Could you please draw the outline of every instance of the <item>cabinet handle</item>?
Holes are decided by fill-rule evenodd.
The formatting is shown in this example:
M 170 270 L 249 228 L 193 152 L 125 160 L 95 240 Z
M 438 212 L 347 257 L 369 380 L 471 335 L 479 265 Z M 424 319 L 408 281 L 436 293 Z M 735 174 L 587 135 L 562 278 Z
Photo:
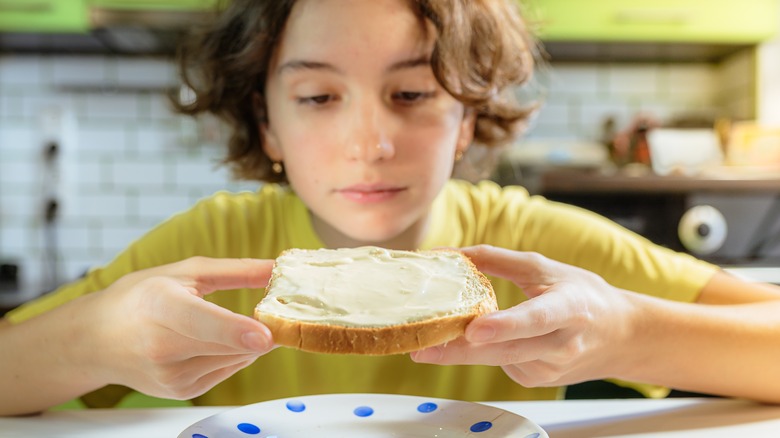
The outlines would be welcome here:
M 0 12 L 43 13 L 53 12 L 53 6 L 51 2 L 46 1 L 30 2 L 4 1 L 0 1 Z
M 636 10 L 628 10 L 618 11 L 615 15 L 615 21 L 619 24 L 636 24 L 657 25 L 661 24 L 670 25 L 681 25 L 689 23 L 693 17 L 689 11 L 679 10 L 664 10 L 638 9 Z

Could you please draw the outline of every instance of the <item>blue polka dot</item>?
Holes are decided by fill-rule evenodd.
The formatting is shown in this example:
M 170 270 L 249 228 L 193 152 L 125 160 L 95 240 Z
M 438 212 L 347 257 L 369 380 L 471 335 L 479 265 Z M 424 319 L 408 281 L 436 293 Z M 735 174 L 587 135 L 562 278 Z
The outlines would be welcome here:
M 286 404 L 287 409 L 293 412 L 303 412 L 306 408 L 305 404 L 302 402 L 295 400 L 293 401 L 288 401 Z
M 470 427 L 470 431 L 473 432 L 483 432 L 488 430 L 492 427 L 492 423 L 488 421 L 481 421 L 483 422 L 478 422 L 474 424 Z
M 524 438 L 538 438 L 540 437 L 540 433 L 533 433 L 528 435 Z
M 240 431 L 246 434 L 253 435 L 259 434 L 261 430 L 259 427 L 253 424 L 249 423 L 241 423 L 237 425 L 237 427 Z
M 429 413 L 434 411 L 439 407 L 434 403 L 428 402 L 420 404 L 417 408 L 417 410 L 422 413 Z
M 196 433 L 192 435 L 192 438 L 209 438 L 205 435 L 203 435 L 201 434 Z
M 366 417 L 371 416 L 374 412 L 374 411 L 371 407 L 367 406 L 360 406 L 356 408 L 353 411 L 356 416 L 362 417 Z

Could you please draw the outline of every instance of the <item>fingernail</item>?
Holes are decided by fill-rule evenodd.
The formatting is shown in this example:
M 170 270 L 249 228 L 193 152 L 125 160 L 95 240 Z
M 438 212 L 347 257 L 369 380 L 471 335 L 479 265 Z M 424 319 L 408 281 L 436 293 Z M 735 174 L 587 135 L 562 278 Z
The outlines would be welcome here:
M 255 351 L 261 352 L 265 352 L 270 349 L 269 343 L 266 337 L 259 333 L 255 332 L 247 332 L 241 335 L 242 344 L 248 348 Z
M 437 362 L 443 357 L 443 353 L 441 347 L 433 347 L 415 352 L 412 358 L 415 362 Z
M 496 333 L 495 329 L 491 326 L 487 325 L 483 325 L 470 332 L 468 336 L 468 340 L 474 342 L 485 342 L 489 341 L 495 337 Z

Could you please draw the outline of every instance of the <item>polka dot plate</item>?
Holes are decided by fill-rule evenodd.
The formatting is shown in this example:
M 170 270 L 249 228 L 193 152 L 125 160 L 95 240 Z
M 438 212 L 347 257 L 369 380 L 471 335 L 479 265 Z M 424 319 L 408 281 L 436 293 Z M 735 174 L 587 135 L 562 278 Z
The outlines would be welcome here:
M 228 410 L 195 423 L 183 431 L 178 438 L 301 438 L 323 438 L 434 437 L 438 438 L 477 437 L 549 438 L 544 430 L 526 418 L 508 411 L 483 404 L 452 400 L 401 395 L 375 394 L 331 394 L 306 396 L 268 401 Z

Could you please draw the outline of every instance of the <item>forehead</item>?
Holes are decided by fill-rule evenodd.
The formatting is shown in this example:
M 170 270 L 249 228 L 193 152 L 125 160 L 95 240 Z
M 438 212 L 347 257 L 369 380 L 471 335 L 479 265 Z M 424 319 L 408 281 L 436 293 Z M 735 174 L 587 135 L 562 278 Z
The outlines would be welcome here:
M 320 59 L 325 58 L 341 58 L 358 60 L 363 57 L 390 56 L 408 57 L 409 55 L 429 52 L 433 44 L 434 27 L 419 18 L 413 9 L 409 0 L 299 0 L 293 7 L 286 23 L 277 48 L 277 60 L 283 62 L 288 58 Z

